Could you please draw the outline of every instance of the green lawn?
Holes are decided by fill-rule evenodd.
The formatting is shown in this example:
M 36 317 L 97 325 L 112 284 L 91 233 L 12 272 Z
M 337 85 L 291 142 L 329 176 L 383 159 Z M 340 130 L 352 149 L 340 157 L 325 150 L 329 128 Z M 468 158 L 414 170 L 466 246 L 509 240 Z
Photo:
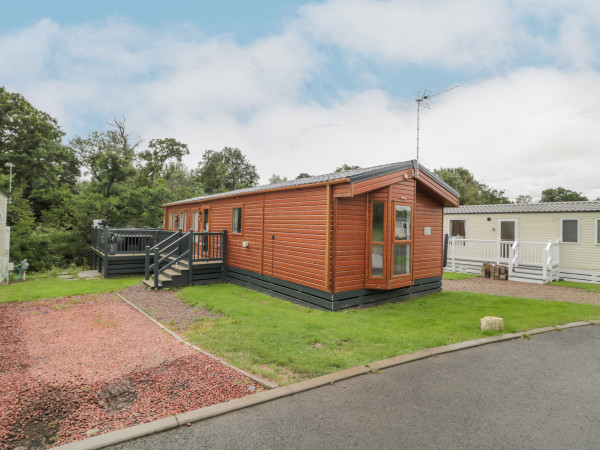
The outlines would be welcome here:
M 600 284 L 580 283 L 576 282 L 560 281 L 556 281 L 549 284 L 553 286 L 558 286 L 574 288 L 583 290 L 591 292 L 600 292 Z
M 498 333 L 480 331 L 480 318 L 488 315 L 504 317 L 505 332 L 513 332 L 583 320 L 600 319 L 600 306 L 465 293 L 443 292 L 398 303 L 334 313 L 306 308 L 234 285 L 225 284 L 184 288 L 178 295 L 189 304 L 206 308 L 222 315 L 216 318 L 200 318 L 187 333 L 188 339 L 205 349 L 226 358 L 235 365 L 283 383 L 287 383 L 336 371 L 342 369 L 424 349 L 478 338 Z
M 470 278 L 475 278 L 479 277 L 479 275 L 473 274 L 460 273 L 448 272 L 444 272 L 443 275 L 443 279 L 456 280 L 458 280 Z
M 46 274 L 32 275 L 27 275 L 26 281 L 22 282 L 13 282 L 9 285 L 0 285 L 0 303 L 29 301 L 47 298 L 52 298 L 77 295 L 119 291 L 132 285 L 139 284 L 142 278 L 138 276 L 134 277 L 87 280 L 65 280 L 57 278 L 55 273 Z

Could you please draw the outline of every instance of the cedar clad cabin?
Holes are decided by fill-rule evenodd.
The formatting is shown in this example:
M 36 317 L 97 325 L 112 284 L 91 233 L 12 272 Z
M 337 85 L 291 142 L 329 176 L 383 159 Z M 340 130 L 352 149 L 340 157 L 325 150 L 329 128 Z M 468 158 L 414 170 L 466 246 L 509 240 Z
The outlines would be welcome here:
M 402 299 L 410 296 L 440 291 L 443 268 L 443 207 L 458 205 L 458 193 L 421 165 L 418 172 L 415 160 L 300 179 L 184 200 L 164 205 L 166 230 L 227 231 L 225 279 L 282 298 L 331 310 L 335 310 L 370 303 Z

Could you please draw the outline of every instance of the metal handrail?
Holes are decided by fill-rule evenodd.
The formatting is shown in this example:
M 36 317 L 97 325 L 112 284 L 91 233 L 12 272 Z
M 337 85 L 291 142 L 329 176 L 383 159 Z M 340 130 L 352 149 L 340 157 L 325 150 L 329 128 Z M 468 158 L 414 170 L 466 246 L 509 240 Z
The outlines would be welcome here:
M 150 247 L 150 251 L 152 251 L 159 247 L 159 246 L 167 241 L 172 238 L 177 236 L 179 234 L 175 233 L 171 235 L 151 248 Z M 163 247 L 166 248 L 166 247 L 167 246 Z M 171 245 L 170 243 L 169 246 Z

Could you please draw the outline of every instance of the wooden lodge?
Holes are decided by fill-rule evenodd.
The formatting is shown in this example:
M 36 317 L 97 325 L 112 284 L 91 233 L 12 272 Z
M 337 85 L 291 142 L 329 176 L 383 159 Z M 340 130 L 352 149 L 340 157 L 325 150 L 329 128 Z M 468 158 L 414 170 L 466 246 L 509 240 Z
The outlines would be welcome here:
M 306 178 L 183 200 L 165 205 L 165 231 L 180 234 L 172 240 L 189 239 L 189 254 L 179 258 L 195 270 L 202 262 L 202 254 L 210 248 L 206 234 L 221 233 L 223 276 L 226 280 L 293 301 L 330 310 L 335 310 L 371 303 L 402 299 L 411 296 L 440 291 L 443 268 L 443 207 L 458 205 L 458 193 L 425 168 L 411 161 Z M 189 275 L 188 284 L 203 283 Z M 156 259 L 160 253 L 155 249 L 149 252 Z M 190 229 L 187 239 L 180 233 Z

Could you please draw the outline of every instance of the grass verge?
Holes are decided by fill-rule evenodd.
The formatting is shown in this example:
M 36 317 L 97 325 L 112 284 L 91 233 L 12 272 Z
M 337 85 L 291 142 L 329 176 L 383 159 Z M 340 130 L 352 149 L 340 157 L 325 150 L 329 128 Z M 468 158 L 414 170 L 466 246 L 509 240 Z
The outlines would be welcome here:
M 63 280 L 47 274 L 41 274 L 33 276 L 28 276 L 25 282 L 14 282 L 7 286 L 5 285 L 0 286 L 0 303 L 32 301 L 40 299 L 109 292 L 118 291 L 130 286 L 140 283 L 142 278 L 138 276 L 134 277 L 85 280 Z
M 556 281 L 549 284 L 555 286 L 567 287 L 579 289 L 591 292 L 600 292 L 600 284 L 581 283 L 577 282 L 560 281 Z
M 600 318 L 600 306 L 454 292 L 443 292 L 398 303 L 334 313 L 306 308 L 234 285 L 219 285 L 184 288 L 178 295 L 188 304 L 205 308 L 222 315 L 216 318 L 201 318 L 185 333 L 190 341 L 209 351 L 224 357 L 237 366 L 285 384 L 414 351 L 499 334 L 480 331 L 480 318 L 489 315 L 503 317 L 507 333 L 583 320 Z
M 443 275 L 443 279 L 456 280 L 466 279 L 471 278 L 475 278 L 479 277 L 479 275 L 473 274 L 460 273 L 448 272 L 444 272 Z

